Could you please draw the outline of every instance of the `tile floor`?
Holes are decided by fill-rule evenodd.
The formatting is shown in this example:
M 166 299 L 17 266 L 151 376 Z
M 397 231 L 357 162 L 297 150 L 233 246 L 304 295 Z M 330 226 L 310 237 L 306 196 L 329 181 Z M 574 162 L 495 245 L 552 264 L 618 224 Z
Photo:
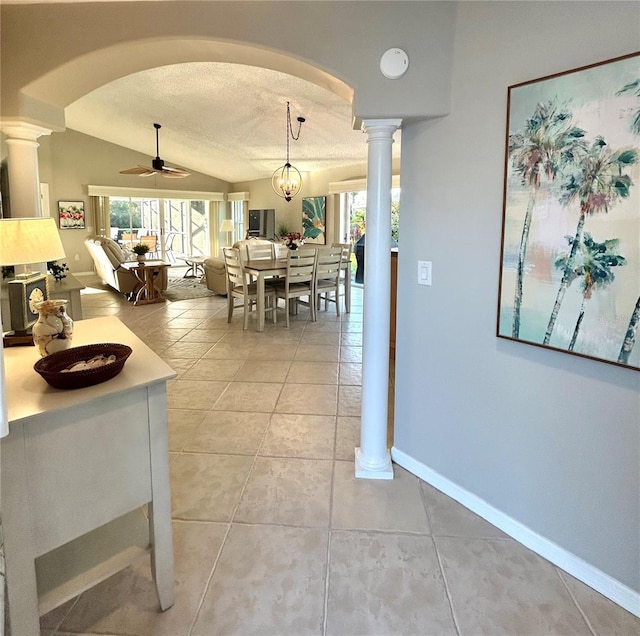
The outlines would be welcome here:
M 287 331 L 282 320 L 260 333 L 242 330 L 240 311 L 227 325 L 224 299 L 215 297 L 132 308 L 113 292 L 88 289 L 83 298 L 85 318 L 116 314 L 179 373 L 168 389 L 176 587 L 176 604 L 164 614 L 158 611 L 147 558 L 41 618 L 43 635 L 216 636 L 223 634 L 381 636 L 580 634 L 602 636 L 640 635 L 640 621 L 397 465 L 393 482 L 354 480 L 353 451 L 358 442 L 361 365 L 362 290 L 355 290 L 353 312 L 338 319 L 333 308 L 311 323 L 302 309 Z

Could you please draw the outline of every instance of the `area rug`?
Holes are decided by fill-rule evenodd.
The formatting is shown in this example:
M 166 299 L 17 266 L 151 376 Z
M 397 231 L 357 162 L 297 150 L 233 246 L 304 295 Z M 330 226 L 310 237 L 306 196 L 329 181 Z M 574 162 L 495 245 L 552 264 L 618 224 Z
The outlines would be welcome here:
M 199 278 L 180 278 L 178 279 L 170 278 L 168 285 L 167 290 L 163 292 L 163 296 L 167 299 L 171 301 L 187 300 L 189 299 L 209 297 L 215 296 L 214 292 L 208 289 L 205 284 L 200 282 Z

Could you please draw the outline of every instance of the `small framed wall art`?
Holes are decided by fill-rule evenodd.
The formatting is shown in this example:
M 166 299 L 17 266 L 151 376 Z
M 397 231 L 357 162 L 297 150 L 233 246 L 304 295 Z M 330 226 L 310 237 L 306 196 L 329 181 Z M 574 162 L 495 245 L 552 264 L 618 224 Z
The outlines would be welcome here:
M 60 229 L 85 229 L 85 210 L 83 201 L 58 201 L 59 225 Z

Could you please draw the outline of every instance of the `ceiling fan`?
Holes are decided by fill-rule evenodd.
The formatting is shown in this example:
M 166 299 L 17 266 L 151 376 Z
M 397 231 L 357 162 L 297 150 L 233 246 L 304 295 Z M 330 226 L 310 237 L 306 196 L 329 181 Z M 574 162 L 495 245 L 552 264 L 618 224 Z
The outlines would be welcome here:
M 180 168 L 166 166 L 159 155 L 159 134 L 160 124 L 154 123 L 153 125 L 156 130 L 156 156 L 152 161 L 152 167 L 143 166 L 139 165 L 133 168 L 120 171 L 120 174 L 131 174 L 146 177 L 158 174 L 166 178 L 183 178 L 191 175 L 190 173 Z

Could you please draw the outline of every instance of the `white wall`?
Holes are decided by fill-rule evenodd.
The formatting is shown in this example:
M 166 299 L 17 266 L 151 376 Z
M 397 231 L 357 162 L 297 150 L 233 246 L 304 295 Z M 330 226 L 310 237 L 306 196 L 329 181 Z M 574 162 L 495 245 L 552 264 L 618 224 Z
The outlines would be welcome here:
M 459 4 L 454 55 L 452 115 L 437 121 L 409 124 L 403 131 L 402 182 L 398 305 L 395 449 L 419 471 L 439 473 L 450 486 L 465 489 L 482 508 L 483 501 L 530 531 L 591 564 L 633 590 L 640 591 L 640 374 L 635 371 L 495 338 L 500 249 L 507 86 L 640 50 L 640 5 L 636 3 L 493 3 L 471 2 Z M 433 260 L 433 287 L 416 285 L 416 260 Z
M 0 103 L 5 117 L 29 118 L 34 122 L 61 125 L 59 109 L 94 88 L 136 70 L 184 61 L 215 60 L 262 65 L 305 77 L 302 65 L 310 64 L 321 71 L 313 79 L 325 87 L 335 87 L 337 77 L 355 90 L 354 116 L 372 118 L 388 115 L 415 117 L 448 113 L 451 49 L 456 5 L 451 2 L 348 2 L 334 0 L 294 2 L 166 2 L 148 3 L 125 2 L 2 5 L 0 49 L 2 58 Z M 379 71 L 379 58 L 390 47 L 407 47 L 413 57 L 404 80 L 391 86 Z M 256 46 L 243 49 L 233 48 L 246 42 Z M 429 37 L 423 37 L 425 25 L 429 30 Z

